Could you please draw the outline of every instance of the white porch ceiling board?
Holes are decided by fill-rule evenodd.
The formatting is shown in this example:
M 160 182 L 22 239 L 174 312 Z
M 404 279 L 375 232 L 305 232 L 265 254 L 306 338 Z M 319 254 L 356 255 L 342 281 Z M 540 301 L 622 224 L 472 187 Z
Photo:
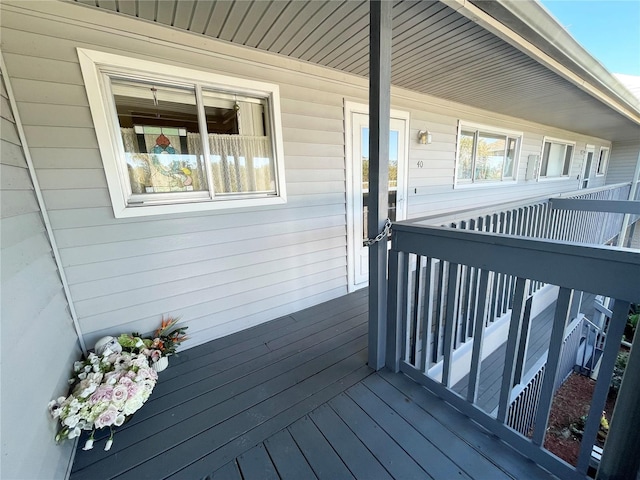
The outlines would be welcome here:
M 204 35 L 218 38 L 223 27 L 226 19 L 230 10 L 233 6 L 234 1 L 225 0 L 223 1 L 219 0 L 214 2 L 214 6 L 205 29 Z
M 248 2 L 234 2 L 231 9 L 229 11 L 219 35 L 219 38 L 229 41 L 233 41 L 237 31 L 244 22 L 244 20 L 251 8 L 252 4 Z
M 325 32 L 318 38 L 316 42 L 300 55 L 301 59 L 309 61 L 313 63 L 326 64 L 320 60 L 326 57 L 332 58 L 331 56 L 336 50 L 340 51 L 343 47 L 344 43 L 350 39 L 351 35 L 360 31 L 368 26 L 369 16 L 368 4 L 355 1 L 353 5 L 349 1 L 350 6 L 356 6 L 345 15 L 340 17 L 338 21 L 330 26 L 325 22 L 321 27 Z M 368 35 L 367 37 L 367 49 L 368 47 Z
M 251 43 L 251 39 L 254 35 L 257 29 L 257 22 L 253 24 L 249 22 L 243 21 L 238 27 L 232 42 L 239 44 L 255 47 L 259 40 L 256 35 L 257 40 Z M 247 13 L 247 18 L 253 18 L 262 19 L 265 17 L 270 5 L 269 2 L 252 2 Z
M 278 52 L 272 48 L 279 38 L 287 35 L 290 30 L 292 22 L 300 15 L 304 18 L 303 11 L 309 8 L 309 2 L 301 2 L 293 1 L 287 3 L 285 7 L 258 44 L 257 48 L 278 53 Z
M 213 9 L 213 5 L 211 2 L 198 0 L 195 5 L 193 12 L 193 16 L 191 22 L 189 26 L 189 30 L 193 32 L 202 34 L 206 31 L 206 27 Z
M 339 2 L 333 0 L 325 2 L 314 2 L 321 5 L 315 13 L 311 13 L 307 18 L 307 22 L 296 32 L 289 38 L 278 53 L 289 56 L 295 56 L 294 54 L 300 47 L 312 34 L 318 30 L 319 26 L 333 16 L 338 19 L 339 12 L 344 10 L 348 6 L 343 2 Z
M 539 123 L 599 136 L 609 129 L 611 139 L 630 137 L 638 127 L 579 88 L 482 27 L 439 1 L 395 0 L 393 7 L 392 83 L 397 86 L 490 111 L 528 119 Z M 369 67 L 368 37 L 369 9 L 367 0 L 334 0 L 312 1 L 286 0 L 117 0 L 74 0 L 80 3 L 170 25 L 176 28 L 291 57 L 362 76 L 367 76 Z M 606 127 L 602 126 L 604 118 L 612 122 Z
M 177 7 L 177 2 L 172 0 L 173 1 L 158 1 L 157 5 L 156 22 L 171 26 L 173 25 L 175 12 Z
M 129 0 L 136 5 L 136 16 L 140 18 L 152 21 L 155 21 L 156 14 L 157 8 L 157 0 Z
M 118 5 L 118 11 L 121 13 L 134 16 L 136 15 L 136 10 L 137 6 L 135 1 L 131 0 L 119 0 Z
M 194 13 L 194 9 L 197 3 L 197 0 L 182 0 L 178 2 L 177 1 L 175 10 L 174 17 L 172 21 L 172 25 L 178 28 L 185 29 L 191 29 L 191 21 L 193 17 Z

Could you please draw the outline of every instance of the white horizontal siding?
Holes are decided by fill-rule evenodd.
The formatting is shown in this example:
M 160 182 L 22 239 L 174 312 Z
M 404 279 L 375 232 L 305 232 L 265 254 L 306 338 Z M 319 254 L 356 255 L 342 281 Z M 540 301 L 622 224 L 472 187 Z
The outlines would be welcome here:
M 640 154 L 640 138 L 637 142 L 629 143 L 614 143 L 611 150 L 609 165 L 606 175 L 606 183 L 609 184 L 628 182 L 632 181 L 635 170 Z
M 56 422 L 46 417 L 46 405 L 51 399 L 67 393 L 67 380 L 72 362 L 79 357 L 77 340 L 67 308 L 67 303 L 42 220 L 33 185 L 2 76 L 0 80 L 1 89 L 0 168 L 0 277 L 2 332 L 1 340 L 2 366 L 1 392 L 2 418 L 1 432 L 2 444 L 1 478 L 47 479 L 64 477 L 72 454 L 73 442 L 58 447 L 54 442 Z M 20 394 L 15 395 L 18 384 Z
M 199 37 L 201 50 L 183 47 L 196 37 L 173 29 L 92 11 L 86 13 L 105 20 L 98 25 L 69 23 L 21 11 L 15 5 L 3 13 L 3 47 L 8 65 L 14 68 L 16 94 L 65 269 L 89 343 L 104 332 L 153 329 L 162 314 L 181 315 L 190 326 L 194 344 L 291 312 L 346 291 L 346 184 L 344 100 L 367 103 L 367 79 L 314 67 L 302 62 Z M 76 47 L 90 48 L 169 64 L 277 83 L 280 89 L 288 201 L 286 205 L 135 219 L 114 219 L 76 53 Z M 582 166 L 581 151 L 587 143 L 600 145 L 606 142 L 394 88 L 393 107 L 411 114 L 408 180 L 408 215 L 418 216 L 575 189 Z M 517 184 L 454 190 L 455 146 L 459 119 L 524 132 Z M 558 181 L 525 181 L 527 155 L 539 155 L 545 134 L 577 142 L 570 179 Z M 434 135 L 432 145 L 417 145 L 417 132 L 426 128 Z M 61 4 L 63 11 L 77 12 L 77 6 Z M 136 24 L 140 33 L 122 34 Z M 283 45 L 283 51 L 290 51 L 295 45 Z

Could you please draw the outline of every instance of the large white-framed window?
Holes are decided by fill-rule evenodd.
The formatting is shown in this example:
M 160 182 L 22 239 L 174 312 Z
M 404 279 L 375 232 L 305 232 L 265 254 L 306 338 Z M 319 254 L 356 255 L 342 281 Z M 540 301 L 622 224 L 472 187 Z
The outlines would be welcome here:
M 458 125 L 458 130 L 456 160 L 456 185 L 484 184 L 500 182 L 515 182 L 517 178 L 517 169 L 523 133 L 499 128 L 460 121 Z
M 279 90 L 276 85 L 79 48 L 78 54 L 88 96 L 115 216 L 126 217 L 245 207 L 286 202 Z
M 608 147 L 601 147 L 597 164 L 596 175 L 601 176 L 605 174 L 608 165 L 609 157 L 609 153 L 610 151 Z
M 573 155 L 575 148 L 575 142 L 547 137 L 544 137 L 539 174 L 539 178 L 544 179 L 569 177 Z

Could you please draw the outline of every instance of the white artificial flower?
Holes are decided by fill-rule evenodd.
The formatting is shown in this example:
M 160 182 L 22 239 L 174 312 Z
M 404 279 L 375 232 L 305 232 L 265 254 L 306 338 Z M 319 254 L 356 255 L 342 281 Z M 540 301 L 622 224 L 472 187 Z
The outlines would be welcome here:
M 65 418 L 64 419 L 62 423 L 67 426 L 71 428 L 75 428 L 77 425 L 80 419 L 80 417 L 76 415 L 70 415 Z
M 93 448 L 93 443 L 94 441 L 92 437 L 88 439 L 83 448 L 84 451 L 89 450 Z
M 89 384 L 89 386 L 88 386 L 83 390 L 82 391 L 80 395 L 81 398 L 86 398 L 90 395 L 97 389 L 97 385 L 95 384 Z
M 115 426 L 121 426 L 124 422 L 126 418 L 126 417 L 124 414 L 120 413 L 116 418 L 115 422 L 114 423 Z
M 112 438 L 109 438 L 105 445 L 104 451 L 109 451 L 111 449 L 113 442 Z
M 67 436 L 67 438 L 72 439 L 81 435 L 81 430 L 77 425 L 75 428 L 71 429 L 70 430 Z

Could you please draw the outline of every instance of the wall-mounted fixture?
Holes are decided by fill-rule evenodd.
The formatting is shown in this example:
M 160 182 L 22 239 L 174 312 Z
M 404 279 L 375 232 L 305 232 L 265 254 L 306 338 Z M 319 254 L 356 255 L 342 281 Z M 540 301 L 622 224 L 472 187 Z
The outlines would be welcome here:
M 432 134 L 427 130 L 420 130 L 418 133 L 418 142 L 421 144 L 431 144 L 432 142 Z

